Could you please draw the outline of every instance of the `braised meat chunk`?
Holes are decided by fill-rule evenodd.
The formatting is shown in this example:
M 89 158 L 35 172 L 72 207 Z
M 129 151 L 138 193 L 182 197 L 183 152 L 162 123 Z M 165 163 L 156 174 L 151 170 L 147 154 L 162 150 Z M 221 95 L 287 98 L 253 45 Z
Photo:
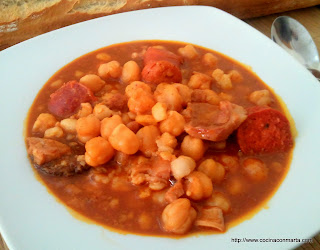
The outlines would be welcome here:
M 246 119 L 247 115 L 246 110 L 242 107 L 238 105 L 231 103 L 228 101 L 220 101 L 219 106 L 206 103 L 190 103 L 185 113 L 185 118 L 187 122 L 185 126 L 185 131 L 190 135 L 197 138 L 213 141 L 221 141 L 227 139 L 230 134 L 239 127 L 240 124 Z
M 42 165 L 35 164 L 35 167 L 47 174 L 61 176 L 70 176 L 81 173 L 90 168 L 85 162 L 84 160 L 84 156 L 82 155 L 65 155 L 58 159 L 45 163 Z
M 82 84 L 75 81 L 70 81 L 61 87 L 52 94 L 50 95 L 50 99 L 48 104 L 48 108 L 50 112 L 57 116 L 65 118 L 75 113 L 80 107 L 81 103 L 90 102 L 96 99 L 95 98 L 92 92 L 89 88 Z
M 71 152 L 71 148 L 68 146 L 62 143 L 55 140 L 50 139 L 31 137 L 26 138 L 28 153 L 32 158 L 34 162 L 38 165 L 42 165 L 46 163 L 59 158 L 64 155 L 72 153 Z

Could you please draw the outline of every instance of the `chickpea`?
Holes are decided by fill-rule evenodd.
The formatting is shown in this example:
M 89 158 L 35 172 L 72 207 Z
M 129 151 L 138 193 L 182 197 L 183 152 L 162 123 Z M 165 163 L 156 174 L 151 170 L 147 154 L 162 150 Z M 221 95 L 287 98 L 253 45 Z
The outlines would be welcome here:
M 116 176 L 112 178 L 111 186 L 112 190 L 116 191 L 127 192 L 131 190 L 130 183 L 128 181 L 126 176 L 122 175 L 123 176 Z
M 225 175 L 225 169 L 222 164 L 218 163 L 211 159 L 206 159 L 208 160 L 205 160 L 199 165 L 198 170 L 199 171 L 203 172 L 205 174 L 214 182 L 218 183 L 222 181 L 224 179 Z
M 108 139 L 110 135 L 111 135 L 113 131 L 118 125 L 123 124 L 121 117 L 119 115 L 115 115 L 109 118 L 104 118 L 101 122 L 101 127 L 100 132 L 102 137 L 106 139 Z
M 224 213 L 228 213 L 229 212 L 231 207 L 231 203 L 229 199 L 223 194 L 219 192 L 214 192 L 211 197 L 206 200 L 205 203 L 206 206 L 210 206 L 217 207 L 221 208 Z
M 122 69 L 119 62 L 115 61 L 110 61 L 110 62 L 103 64 L 100 65 L 98 69 L 98 74 L 102 79 L 106 79 L 110 77 L 113 78 L 119 78 L 121 75 Z
M 228 192 L 232 195 L 238 195 L 243 193 L 247 190 L 247 186 L 245 180 L 243 178 L 239 177 L 235 176 L 237 177 L 231 177 L 233 178 L 229 179 L 226 185 L 226 188 Z
M 141 128 L 141 125 L 135 121 L 132 121 L 126 124 L 126 125 L 129 129 L 135 133 L 139 131 L 138 130 Z
M 205 74 L 196 72 L 196 73 L 192 75 L 188 83 L 188 86 L 193 89 L 210 89 L 211 87 L 212 78 L 209 76 Z
M 167 119 L 166 119 L 160 123 L 160 131 L 163 133 L 167 132 L 175 136 L 177 136 L 181 134 L 184 130 L 185 120 L 183 116 L 179 113 L 175 111 L 170 111 L 169 110 Z
M 225 93 L 224 92 L 220 92 L 219 95 L 219 96 L 222 100 L 226 100 L 231 102 L 233 100 L 233 96 Z
M 134 81 L 139 81 L 140 79 L 140 73 L 141 71 L 139 65 L 134 61 L 129 61 L 124 64 L 121 76 L 122 83 L 123 82 L 127 84 L 128 84 Z
M 89 140 L 93 138 L 92 136 L 87 136 L 77 135 L 77 138 L 80 142 L 85 143 L 89 141 Z M 66 138 L 70 140 L 70 137 L 66 136 L 68 137 Z M 71 139 L 73 139 L 72 137 Z
M 114 150 L 110 144 L 107 140 L 101 137 L 94 137 L 87 142 L 85 146 L 86 151 L 85 154 L 85 160 L 87 164 L 93 167 L 104 164 L 110 160 L 113 156 L 114 154 Z
M 178 83 L 176 83 L 172 85 L 178 90 L 178 91 L 182 99 L 182 106 L 185 107 L 186 107 L 189 102 L 191 102 L 191 99 L 192 89 L 191 89 L 186 85 Z
M 138 90 L 134 91 L 132 95 L 129 99 L 127 104 L 129 109 L 132 113 L 139 114 L 144 114 L 151 111 L 152 108 L 155 104 L 156 103 L 154 99 L 153 95 L 142 89 L 136 89 Z
M 123 124 L 120 124 L 114 129 L 112 133 L 109 137 L 109 141 L 113 148 L 126 154 L 135 154 L 139 149 L 140 144 L 139 143 L 139 139 L 136 134 L 135 134 L 128 128 Z
M 154 203 L 161 205 L 165 205 L 166 203 L 165 197 L 166 191 L 167 190 L 161 190 L 163 191 L 152 192 L 152 199 Z
M 218 59 L 218 58 L 211 53 L 207 53 L 203 56 L 202 60 L 204 64 L 210 67 L 215 67 L 217 63 Z
M 194 47 L 195 46 L 189 45 L 184 46 L 186 47 L 180 48 L 178 49 L 178 53 L 184 57 L 189 59 L 193 59 L 197 57 L 198 55 L 198 53 Z
M 164 46 L 160 45 L 154 45 L 156 46 L 152 46 L 152 47 L 157 49 L 166 50 L 166 48 Z
M 81 118 L 78 119 L 76 125 L 76 127 L 77 135 L 84 138 L 85 137 L 90 139 L 100 135 L 100 120 L 93 115 L 91 113 L 91 115 Z M 83 142 L 85 141 L 80 140 Z
M 62 138 L 64 135 L 63 130 L 59 127 L 52 127 L 54 128 L 50 128 L 45 131 L 44 136 L 46 138 Z
M 80 83 L 84 85 L 90 89 L 94 92 L 97 92 L 102 89 L 102 88 L 105 84 L 105 81 L 104 81 L 98 76 L 94 74 L 89 74 L 84 76 L 80 79 Z
M 166 132 L 161 135 L 161 136 L 157 141 L 156 139 L 156 143 L 158 147 L 158 151 L 161 152 L 168 152 L 173 153 L 174 149 L 177 145 L 177 139 L 172 135 Z
M 116 151 L 114 158 L 114 161 L 121 166 L 124 166 L 128 163 L 129 157 L 130 156 L 119 151 Z
M 126 125 L 130 122 L 132 121 L 129 116 L 128 113 L 122 113 L 121 116 L 123 123 Z
M 168 186 L 168 182 L 162 180 L 150 181 L 149 179 L 149 187 L 151 190 L 158 191 L 163 189 L 167 187 Z
M 162 224 L 165 231 L 178 234 L 183 234 L 190 230 L 194 221 L 196 218 L 197 214 L 195 210 L 191 205 L 190 201 L 185 198 L 181 198 L 174 201 L 165 207 L 165 208 L 162 213 Z
M 200 160 L 203 156 L 206 150 L 206 148 L 203 141 L 201 139 L 192 137 L 193 136 L 188 135 L 186 136 L 185 136 L 181 144 L 181 146 L 182 154 L 193 158 L 196 161 Z
M 214 105 L 218 105 L 220 103 L 221 99 L 217 93 L 212 90 L 208 89 L 203 89 L 205 90 L 199 89 L 195 89 L 192 93 L 191 100 L 192 102 L 196 102 L 207 103 Z
M 232 89 L 233 86 L 229 75 L 225 74 L 224 74 L 218 82 L 217 80 L 217 84 L 221 89 L 225 90 L 229 90 Z
M 71 195 L 78 194 L 79 194 L 83 191 L 81 189 L 74 184 L 67 184 L 64 189 L 65 192 Z
M 155 119 L 152 115 L 137 115 L 135 119 L 136 122 L 144 126 L 153 125 L 157 125 L 157 121 Z
M 261 160 L 253 158 L 248 158 L 243 162 L 242 167 L 244 169 L 245 173 L 251 180 L 256 181 L 261 181 L 266 179 L 268 174 L 268 170 L 264 163 Z
M 232 82 L 233 83 L 241 83 L 243 80 L 243 76 L 236 70 L 232 70 L 227 74 L 229 75 Z
M 278 173 L 281 173 L 284 169 L 284 167 L 281 163 L 277 162 L 272 162 L 270 166 L 270 168 L 273 172 L 274 171 Z
M 131 120 L 135 120 L 136 114 L 135 114 L 131 112 L 127 112 L 128 115 Z
M 78 79 L 79 79 L 85 75 L 85 73 L 79 70 L 76 70 L 74 74 L 74 76 Z
M 188 175 L 195 169 L 196 165 L 195 161 L 191 158 L 187 156 L 182 156 L 184 155 L 180 156 L 171 162 L 171 170 L 172 174 L 176 180 L 179 180 L 183 178 Z
M 226 140 L 222 140 L 224 141 L 212 142 L 210 142 L 210 146 L 208 146 L 212 149 L 219 150 L 224 150 L 226 147 Z
M 76 115 L 77 118 L 85 117 L 91 114 L 92 114 L 92 109 L 93 111 L 91 104 L 89 103 L 81 103 L 81 107 L 77 114 Z
M 39 133 L 43 134 L 47 129 L 54 127 L 57 121 L 55 117 L 52 115 L 48 113 L 41 113 L 37 118 L 33 126 L 32 131 L 32 132 Z
M 60 88 L 62 85 L 63 84 L 63 80 L 59 79 L 57 80 L 56 80 L 50 84 L 50 87 L 56 89 Z
M 96 56 L 97 59 L 99 60 L 106 61 L 110 61 L 111 60 L 111 56 L 109 54 L 102 52 L 100 54 L 99 52 Z
M 160 136 L 160 132 L 158 128 L 155 126 L 145 126 L 138 131 L 136 135 L 138 137 L 140 144 L 139 150 L 145 155 L 145 156 L 150 157 L 157 151 L 157 146 L 156 141 L 159 136 Z
M 117 199 L 113 198 L 109 203 L 109 205 L 111 209 L 115 209 L 118 208 L 119 204 L 119 199 Z
M 126 87 L 125 92 L 128 97 L 132 97 L 137 90 L 140 89 L 141 89 L 146 92 L 150 94 L 151 94 L 151 89 L 149 85 L 141 81 L 133 81 Z
M 170 162 L 176 159 L 176 156 L 170 152 L 166 151 L 164 152 L 159 152 L 159 155 L 161 158 L 162 159 Z
M 105 105 L 100 103 L 100 104 L 95 105 L 94 110 L 93 108 L 93 113 L 99 120 L 103 120 L 103 119 L 111 116 L 112 114 L 112 110 L 111 110 Z
M 211 181 L 210 178 L 203 173 L 198 171 L 193 171 L 192 173 L 187 176 L 186 175 L 185 187 L 185 191 L 187 196 L 194 200 L 200 200 L 205 199 L 211 196 L 213 191 L 213 186 Z
M 212 74 L 212 78 L 217 82 L 221 80 L 222 76 L 224 75 L 224 71 L 220 69 L 215 69 Z
M 270 92 L 267 90 L 259 90 L 252 92 L 249 96 L 249 101 L 259 106 L 270 105 L 272 100 L 271 99 Z
M 146 230 L 151 228 L 152 226 L 153 220 L 152 222 L 152 217 L 149 215 L 145 213 L 143 213 L 139 216 L 138 221 L 139 224 L 141 229 Z
M 64 119 L 60 121 L 60 125 L 64 131 L 71 134 L 75 134 L 77 133 L 76 128 L 77 121 L 76 119 L 66 118 L 68 119 Z
M 182 98 L 177 89 L 177 88 L 170 84 L 169 84 L 162 83 L 158 85 L 154 93 L 155 98 L 157 101 L 158 102 L 165 103 L 169 111 L 170 110 L 181 111 L 182 107 Z
M 240 165 L 239 162 L 238 158 L 236 156 L 232 156 L 223 154 L 223 155 L 220 156 L 220 162 L 224 165 L 226 170 L 231 173 L 235 173 L 238 169 Z
M 167 117 L 167 105 L 165 103 L 157 102 L 152 108 L 152 114 L 155 120 L 158 122 L 165 120 Z

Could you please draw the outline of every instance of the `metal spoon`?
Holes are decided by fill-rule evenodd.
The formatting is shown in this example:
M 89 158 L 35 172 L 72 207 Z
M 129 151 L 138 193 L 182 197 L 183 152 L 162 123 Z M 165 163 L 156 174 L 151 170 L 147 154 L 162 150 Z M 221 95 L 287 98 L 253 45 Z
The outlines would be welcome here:
M 286 16 L 280 16 L 274 20 L 271 29 L 271 36 L 272 40 L 278 44 L 301 63 L 320 81 L 320 66 L 319 55 L 315 44 L 311 36 L 304 26 L 294 19 L 290 17 Z

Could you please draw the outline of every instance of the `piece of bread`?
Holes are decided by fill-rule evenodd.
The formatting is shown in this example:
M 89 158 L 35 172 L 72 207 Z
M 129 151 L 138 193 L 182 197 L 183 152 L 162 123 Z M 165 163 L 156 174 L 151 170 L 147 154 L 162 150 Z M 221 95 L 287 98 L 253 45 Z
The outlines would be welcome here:
M 226 11 L 240 18 L 247 18 L 261 16 L 279 12 L 312 6 L 320 4 L 320 0 L 0 0 L 0 50 L 4 49 L 25 40 L 43 33 L 69 25 L 94 18 L 117 13 L 141 9 L 152 8 L 167 6 L 200 5 L 213 6 Z
M 17 0 L 4 0 L 10 2 L 10 1 L 15 3 L 4 8 L 0 15 L 0 20 L 3 20 L 6 15 L 2 14 L 8 10 L 16 10 L 15 14 L 7 15 L 7 21 L 0 23 L 0 50 L 8 47 L 20 42 L 55 29 L 68 25 L 69 24 L 63 21 L 69 10 L 71 10 L 78 0 L 42 0 L 43 1 L 33 0 L 23 0 L 26 2 L 28 1 L 28 4 L 20 5 L 17 4 Z M 32 4 L 36 2 L 43 2 L 42 7 L 36 4 Z M 21 17 L 17 18 L 17 13 L 21 13 Z M 27 7 L 27 11 L 23 9 Z M 51 5 L 54 1 L 56 2 L 52 5 Z M 15 20 L 11 19 L 15 17 Z

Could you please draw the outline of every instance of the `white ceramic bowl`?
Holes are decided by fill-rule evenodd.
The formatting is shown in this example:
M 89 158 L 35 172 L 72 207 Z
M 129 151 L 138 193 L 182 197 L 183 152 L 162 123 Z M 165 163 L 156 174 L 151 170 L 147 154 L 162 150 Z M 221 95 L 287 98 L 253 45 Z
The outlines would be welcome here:
M 219 249 L 242 248 L 266 249 L 289 248 L 297 246 L 300 242 L 272 242 L 262 243 L 260 239 L 300 239 L 311 238 L 320 228 L 320 200 L 318 196 L 320 188 L 320 172 L 318 152 L 320 148 L 320 85 L 310 73 L 266 37 L 243 22 L 219 10 L 209 7 L 187 7 L 162 8 L 131 12 L 109 16 L 77 24 L 39 36 L 5 50 L 0 53 L 0 180 L 0 229 L 10 249 L 176 249 Z M 252 218 L 231 229 L 224 234 L 189 237 L 177 240 L 166 238 L 123 235 L 111 232 L 98 225 L 85 223 L 74 218 L 63 205 L 47 192 L 46 188 L 36 180 L 27 158 L 23 134 L 24 122 L 29 108 L 36 95 L 45 82 L 59 69 L 69 62 L 86 53 L 108 45 L 121 42 L 147 39 L 174 40 L 187 42 L 203 46 L 223 53 L 245 64 L 250 65 L 257 74 L 282 97 L 295 121 L 298 132 L 292 163 L 288 174 L 277 192 L 268 203 L 269 208 L 262 210 Z M 246 239 L 258 239 L 257 243 L 234 243 L 231 238 Z

